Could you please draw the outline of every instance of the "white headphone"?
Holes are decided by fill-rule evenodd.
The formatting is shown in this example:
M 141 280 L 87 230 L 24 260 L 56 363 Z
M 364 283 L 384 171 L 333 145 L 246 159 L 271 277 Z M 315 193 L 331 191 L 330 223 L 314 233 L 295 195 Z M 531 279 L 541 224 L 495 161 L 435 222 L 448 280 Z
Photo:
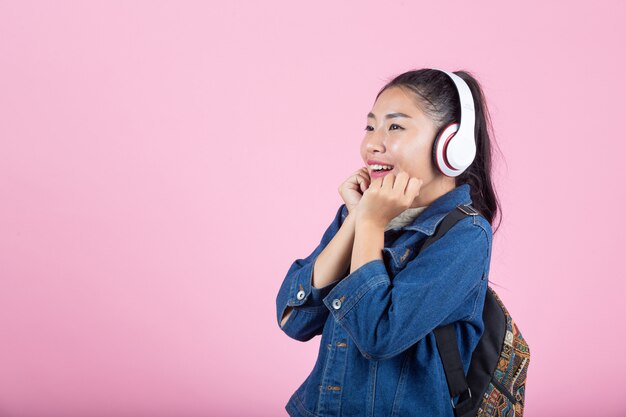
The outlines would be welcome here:
M 453 81 L 459 93 L 461 112 L 461 118 L 460 123 L 452 123 L 442 129 L 435 139 L 433 146 L 433 157 L 434 163 L 443 174 L 450 177 L 455 177 L 460 175 L 470 166 L 474 159 L 476 154 L 476 143 L 474 134 L 475 116 L 474 101 L 470 90 L 465 81 L 454 73 L 439 69 L 433 68 L 434 69 L 446 73 Z

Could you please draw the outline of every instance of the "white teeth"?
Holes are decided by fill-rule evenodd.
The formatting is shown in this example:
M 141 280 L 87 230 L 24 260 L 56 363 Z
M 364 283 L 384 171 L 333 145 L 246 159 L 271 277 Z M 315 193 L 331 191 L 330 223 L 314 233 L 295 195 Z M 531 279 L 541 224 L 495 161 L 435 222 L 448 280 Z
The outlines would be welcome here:
M 371 169 L 375 171 L 382 170 L 390 170 L 394 168 L 392 166 L 373 164 L 375 165 L 370 165 Z

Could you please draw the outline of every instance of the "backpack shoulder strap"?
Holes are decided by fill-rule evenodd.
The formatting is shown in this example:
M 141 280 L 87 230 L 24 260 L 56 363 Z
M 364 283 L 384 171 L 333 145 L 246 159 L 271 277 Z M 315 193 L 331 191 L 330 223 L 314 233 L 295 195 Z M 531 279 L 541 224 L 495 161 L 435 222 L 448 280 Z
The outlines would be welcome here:
M 456 207 L 456 210 L 453 210 L 447 214 L 437 227 L 436 231 L 433 235 L 428 237 L 420 249 L 421 252 L 427 247 L 443 236 L 451 227 L 455 225 L 458 221 L 467 216 L 479 215 L 479 212 L 475 209 L 469 204 L 465 205 L 460 205 Z
M 451 398 L 451 403 L 454 410 L 455 417 L 465 416 L 471 409 L 471 392 L 467 383 L 465 376 L 455 333 L 454 322 L 434 330 L 437 346 L 442 362 Z M 460 205 L 446 215 L 432 236 L 428 237 L 420 249 L 420 252 L 440 238 L 453 226 L 464 217 L 469 216 L 479 215 L 478 211 L 469 205 Z M 454 403 L 454 397 L 461 395 L 456 405 Z

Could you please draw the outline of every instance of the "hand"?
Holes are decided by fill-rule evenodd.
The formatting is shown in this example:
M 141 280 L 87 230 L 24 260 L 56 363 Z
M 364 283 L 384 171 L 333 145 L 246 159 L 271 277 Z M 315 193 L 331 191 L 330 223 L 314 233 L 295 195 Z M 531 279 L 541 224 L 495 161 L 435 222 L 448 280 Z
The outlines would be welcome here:
M 364 194 L 357 208 L 357 221 L 369 221 L 384 228 L 392 219 L 411 206 L 415 198 L 418 196 L 423 180 L 413 177 L 409 178 L 409 174 L 401 170 L 396 177 L 392 172 L 383 177 L 375 179 Z
M 367 167 L 362 167 L 349 176 L 340 186 L 338 190 L 350 214 L 358 204 L 362 197 L 364 192 L 368 189 L 371 181 Z

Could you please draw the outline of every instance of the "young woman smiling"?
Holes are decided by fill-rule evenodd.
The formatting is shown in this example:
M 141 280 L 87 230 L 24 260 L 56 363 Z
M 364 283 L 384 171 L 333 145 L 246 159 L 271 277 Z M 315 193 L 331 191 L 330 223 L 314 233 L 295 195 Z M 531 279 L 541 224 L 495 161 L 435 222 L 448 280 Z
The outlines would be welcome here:
M 360 152 L 365 165 L 351 174 L 338 188 L 343 201 L 317 247 L 306 258 L 294 260 L 287 273 L 276 297 L 277 319 L 282 330 L 295 340 L 308 341 L 316 335 L 322 334 L 317 361 L 311 373 L 293 394 L 286 406 L 289 415 L 302 417 L 347 416 L 454 416 L 446 380 L 433 331 L 437 327 L 454 322 L 462 361 L 466 372 L 474 349 L 483 332 L 482 309 L 487 287 L 492 245 L 492 224 L 500 209 L 491 180 L 491 141 L 488 129 L 490 124 L 480 85 L 472 75 L 464 71 L 454 72 L 469 88 L 473 102 L 475 154 L 469 166 L 453 176 L 447 175 L 434 151 L 435 139 L 453 123 L 462 123 L 459 90 L 449 75 L 436 69 L 421 69 L 400 74 L 381 89 L 369 114 Z M 481 215 L 463 218 L 444 235 L 417 256 L 420 246 L 450 211 L 463 204 L 471 204 Z

